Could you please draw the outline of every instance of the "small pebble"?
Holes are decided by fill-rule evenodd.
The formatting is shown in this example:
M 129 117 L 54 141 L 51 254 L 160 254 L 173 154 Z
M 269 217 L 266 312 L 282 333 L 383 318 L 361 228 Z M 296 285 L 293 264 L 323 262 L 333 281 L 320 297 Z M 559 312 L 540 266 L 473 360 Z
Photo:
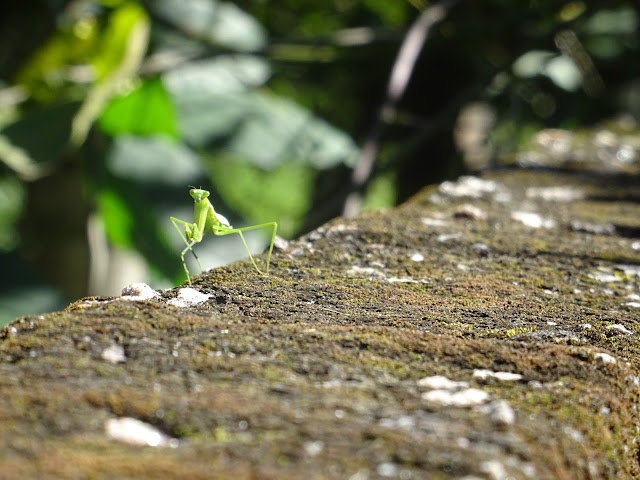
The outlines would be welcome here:
M 149 424 L 130 417 L 122 417 L 115 419 L 110 419 L 105 422 L 105 429 L 108 436 L 116 440 L 131 444 L 138 445 L 156 447 L 164 447 L 168 446 L 174 448 L 178 446 L 179 442 L 177 439 L 169 437 L 153 426 Z
M 208 300 L 212 295 L 202 293 L 194 289 L 189 287 L 179 289 L 178 297 L 172 299 L 167 302 L 170 305 L 183 308 L 194 306 L 201 304 Z
M 446 377 L 442 376 L 430 376 L 432 377 L 427 377 L 417 380 L 417 386 L 435 389 L 449 389 L 464 388 L 468 386 L 468 383 L 463 381 L 455 381 L 451 380 Z
M 489 378 L 495 378 L 499 380 L 508 381 L 515 381 L 523 379 L 521 374 L 507 372 L 501 372 L 503 371 L 496 372 L 489 370 L 479 369 L 475 369 L 473 375 L 474 378 L 486 379 Z
M 594 355 L 594 359 L 600 361 L 604 364 L 616 364 L 617 362 L 616 358 L 606 353 L 597 353 Z
M 114 364 L 119 363 L 126 362 L 126 358 L 124 348 L 120 345 L 115 344 L 104 349 L 101 354 L 101 358 L 104 360 Z
M 144 283 L 132 283 L 123 289 L 121 294 L 123 299 L 128 300 L 147 300 L 160 297 L 159 293 L 154 290 L 148 285 Z
M 489 399 L 489 395 L 482 390 L 473 388 L 468 388 L 460 391 L 440 390 L 432 390 L 422 394 L 422 399 L 434 403 L 438 403 L 445 406 L 466 407 L 483 404 Z
M 410 256 L 410 259 L 415 262 L 420 262 L 424 261 L 424 256 L 421 254 L 417 252 Z
M 487 412 L 491 421 L 497 426 L 502 427 L 512 425 L 515 421 L 515 412 L 506 400 L 498 400 L 493 402 L 487 406 Z
M 554 228 L 556 224 L 554 220 L 550 219 L 547 219 L 536 213 L 530 212 L 516 211 L 511 213 L 511 218 L 522 223 L 527 226 L 532 228 L 537 229 L 541 228 L 550 229 Z
M 614 329 L 622 332 L 628 334 L 632 334 L 633 332 L 625 327 L 624 325 L 620 324 L 612 324 L 614 325 L 609 325 L 605 328 L 610 329 Z

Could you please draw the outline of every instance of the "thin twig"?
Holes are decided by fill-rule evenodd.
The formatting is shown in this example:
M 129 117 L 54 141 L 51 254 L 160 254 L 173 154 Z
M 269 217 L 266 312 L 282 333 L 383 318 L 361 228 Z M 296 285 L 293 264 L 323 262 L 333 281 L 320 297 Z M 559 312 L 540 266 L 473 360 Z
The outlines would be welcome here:
M 385 98 L 378 112 L 370 129 L 351 177 L 351 185 L 350 192 L 345 201 L 343 212 L 343 216 L 352 216 L 360 210 L 362 188 L 369 178 L 380 146 L 380 140 L 385 127 L 389 124 L 395 114 L 395 108 L 405 91 L 412 74 L 415 64 L 429 32 L 434 25 L 445 18 L 447 11 L 461 0 L 445 0 L 424 10 L 410 28 L 404 39 L 393 66 L 387 88 Z

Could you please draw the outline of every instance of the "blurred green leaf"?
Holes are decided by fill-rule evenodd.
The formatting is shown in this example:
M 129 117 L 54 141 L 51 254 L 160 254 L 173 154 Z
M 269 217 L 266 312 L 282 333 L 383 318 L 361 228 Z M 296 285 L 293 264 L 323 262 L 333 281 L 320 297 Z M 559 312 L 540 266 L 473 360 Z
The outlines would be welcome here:
M 261 63 L 248 56 L 236 59 L 196 64 L 165 75 L 166 86 L 176 106 L 182 135 L 188 142 L 200 147 L 207 147 L 214 144 L 221 151 L 226 150 L 264 169 L 274 168 L 282 162 L 292 160 L 307 163 L 319 169 L 329 168 L 341 164 L 353 165 L 359 149 L 348 135 L 315 116 L 311 112 L 291 101 L 264 91 L 247 90 L 251 86 L 265 81 L 268 70 L 261 68 Z
M 263 85 L 269 78 L 271 74 L 271 69 L 266 61 L 256 56 L 240 54 L 218 56 L 213 59 L 187 63 L 165 73 L 163 78 L 168 92 L 179 101 L 188 104 L 201 98 L 232 93 L 244 92 L 252 88 Z
M 203 170 L 202 163 L 199 157 L 186 146 L 161 136 L 149 137 L 138 137 L 130 135 L 120 135 L 114 142 L 107 156 L 106 163 L 110 172 L 120 178 L 131 180 L 144 184 L 158 183 L 168 185 L 184 187 L 195 178 L 201 177 Z
M 174 69 L 164 74 L 163 81 L 175 107 L 181 134 L 185 140 L 195 145 L 205 145 L 209 142 L 231 133 L 246 115 L 250 107 L 250 100 L 245 94 L 251 88 L 262 85 L 269 78 L 270 72 L 269 66 L 265 61 L 254 56 L 243 55 L 217 57 L 212 60 L 189 63 Z
M 100 46 L 97 53 L 92 60 L 98 79 L 102 79 L 121 66 L 123 60 L 127 57 L 130 46 L 130 38 L 133 31 L 142 23 L 147 24 L 149 20 L 145 10 L 136 2 L 124 2 L 113 11 L 109 17 L 106 28 L 100 40 Z
M 169 278 L 177 278 L 180 273 L 180 262 L 176 261 L 174 249 L 170 246 L 164 234 L 164 229 L 159 225 L 159 221 L 169 221 L 164 217 L 159 220 L 155 207 L 149 196 L 143 188 L 136 188 L 132 183 L 114 178 L 103 188 L 98 192 L 97 199 L 100 213 L 108 239 L 114 245 L 129 249 L 134 249 L 141 253 L 155 272 Z
M 215 190 L 227 204 L 232 206 L 237 213 L 253 222 L 258 223 L 277 219 L 279 223 L 278 234 L 290 238 L 302 225 L 311 203 L 315 173 L 311 166 L 298 163 L 284 163 L 269 171 L 263 170 L 238 158 L 218 157 L 208 159 L 207 163 Z
M 0 132 L 2 136 L 6 138 L 12 147 L 20 149 L 25 156 L 19 161 L 23 163 L 30 162 L 25 165 L 16 165 L 11 167 L 17 172 L 31 178 L 36 178 L 43 173 L 52 168 L 63 159 L 63 155 L 67 150 L 70 136 L 72 120 L 78 109 L 78 104 L 72 103 L 47 105 L 28 111 L 15 122 L 9 125 Z M 0 155 L 10 154 L 9 149 L 1 149 Z M 10 167 L 14 162 L 10 159 L 2 158 Z
M 107 236 L 111 244 L 122 247 L 132 248 L 134 244 L 133 239 L 133 231 L 135 228 L 135 221 L 132 210 L 125 200 L 113 189 L 107 188 L 99 192 L 97 201 Z
M 232 3 L 213 0 L 156 0 L 150 3 L 150 7 L 157 15 L 174 24 L 191 36 L 238 51 L 253 51 L 263 48 L 266 42 L 266 34 L 264 28 L 251 16 Z
M 596 11 L 583 26 L 582 31 L 589 34 L 635 34 L 638 27 L 638 14 L 636 10 L 630 6 L 623 6 L 616 9 L 604 9 Z
M 374 178 L 368 187 L 363 198 L 362 207 L 363 210 L 367 210 L 390 207 L 396 204 L 397 200 L 397 190 L 395 174 L 394 172 L 387 172 Z
M 112 16 L 112 24 L 107 36 L 119 33 L 127 36 L 119 42 L 124 42 L 121 47 L 114 50 L 118 55 L 109 54 L 102 58 L 97 59 L 97 68 L 104 71 L 100 81 L 94 84 L 86 96 L 79 111 L 73 120 L 71 136 L 71 145 L 78 148 L 84 142 L 91 127 L 109 102 L 123 87 L 135 79 L 147 49 L 150 32 L 150 23 L 144 11 L 138 5 L 126 4 Z
M 25 196 L 24 188 L 17 178 L 5 175 L 0 178 L 0 252 L 7 252 L 13 249 L 18 243 L 19 237 L 16 224 L 20 217 L 24 206 Z
M 263 169 L 273 168 L 284 161 L 293 160 L 308 164 L 318 169 L 326 169 L 342 164 L 353 166 L 358 155 L 358 147 L 348 135 L 319 118 L 306 109 L 287 99 L 259 91 L 249 94 L 250 106 L 242 122 L 234 132 L 228 147 L 230 151 L 247 159 Z
M 174 111 L 168 95 L 160 79 L 155 78 L 145 82 L 138 88 L 123 97 L 112 99 L 98 120 L 99 125 L 104 132 L 112 136 L 120 134 L 131 134 L 142 135 L 163 134 L 174 138 L 178 137 Z
M 542 75 L 547 77 L 559 87 L 568 91 L 576 91 L 582 84 L 583 76 L 571 58 L 548 51 L 544 51 L 532 50 L 519 57 L 513 64 L 513 70 L 515 74 L 523 78 L 530 78 L 538 75 Z
M 93 78 L 92 72 L 80 69 L 83 74 L 78 78 L 78 70 L 74 71 L 70 68 L 84 64 L 92 56 L 98 42 L 100 33 L 98 24 L 94 18 L 83 17 L 70 25 L 66 25 L 56 32 L 31 56 L 24 63 L 13 81 L 27 90 L 32 98 L 39 101 L 46 102 L 77 96 L 83 90 L 76 88 L 76 83 L 84 83 Z

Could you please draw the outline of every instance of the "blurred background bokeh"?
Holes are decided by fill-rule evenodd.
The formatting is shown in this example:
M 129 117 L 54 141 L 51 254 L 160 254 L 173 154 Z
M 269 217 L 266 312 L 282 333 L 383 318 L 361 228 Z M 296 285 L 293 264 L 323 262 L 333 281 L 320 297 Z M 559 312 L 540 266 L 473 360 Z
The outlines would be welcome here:
M 194 205 L 188 194 L 189 185 L 210 189 L 212 203 L 235 227 L 277 220 L 280 236 L 291 239 L 342 213 L 362 146 L 373 137 L 377 146 L 375 164 L 361 187 L 361 209 L 396 205 L 426 185 L 485 167 L 516 148 L 542 127 L 577 128 L 619 115 L 640 119 L 639 1 L 526 1 L 496 0 L 451 2 L 442 18 L 431 27 L 403 94 L 393 108 L 381 110 L 391 72 L 407 31 L 425 10 L 437 4 L 424 0 L 244 0 L 232 3 L 213 0 L 26 0 L 2 4 L 0 27 L 0 327 L 19 315 L 55 310 L 84 295 L 117 295 L 128 283 L 144 281 L 159 289 L 185 281 L 179 257 L 182 241 L 169 221 L 171 215 L 192 222 Z M 197 250 L 206 269 L 247 256 L 240 240 L 231 236 L 205 241 Z M 254 252 L 265 248 L 267 231 L 246 235 Z

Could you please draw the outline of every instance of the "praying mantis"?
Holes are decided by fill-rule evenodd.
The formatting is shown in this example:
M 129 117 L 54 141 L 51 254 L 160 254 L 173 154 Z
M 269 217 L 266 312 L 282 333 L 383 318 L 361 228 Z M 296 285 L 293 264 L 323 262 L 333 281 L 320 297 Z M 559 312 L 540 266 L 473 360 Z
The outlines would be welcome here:
M 256 270 L 261 274 L 268 274 L 271 256 L 277 229 L 277 222 L 271 222 L 239 228 L 233 228 L 225 217 L 215 211 L 209 199 L 210 191 L 192 187 L 188 192 L 195 202 L 194 211 L 194 223 L 189 223 L 174 217 L 169 218 L 187 246 L 181 253 L 181 260 L 190 286 L 191 284 L 190 275 L 184 257 L 188 250 L 192 252 L 202 272 L 204 270 L 197 256 L 192 248 L 195 244 L 201 242 L 205 234 L 209 233 L 218 236 L 238 233 Z M 259 269 L 249 249 L 242 232 L 262 228 L 272 228 L 271 240 L 264 273 Z M 179 224 L 184 227 L 184 235 L 180 228 Z

